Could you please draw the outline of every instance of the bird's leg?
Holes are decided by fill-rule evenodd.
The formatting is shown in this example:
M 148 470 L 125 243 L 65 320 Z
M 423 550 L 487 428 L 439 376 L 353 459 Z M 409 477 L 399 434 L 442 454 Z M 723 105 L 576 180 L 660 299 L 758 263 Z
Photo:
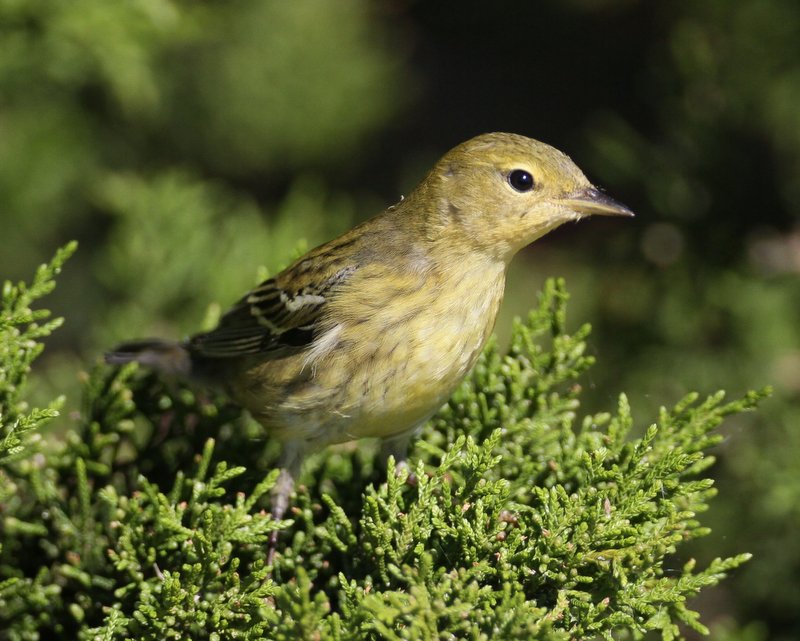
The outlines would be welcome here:
M 271 519 L 276 522 L 282 519 L 288 508 L 290 496 L 294 488 L 295 481 L 299 474 L 303 456 L 303 448 L 296 444 L 285 444 L 279 460 L 280 473 L 276 483 L 272 490 L 271 501 Z M 276 551 L 279 530 L 275 529 L 271 532 L 267 562 L 271 565 Z
M 398 473 L 403 469 L 409 470 L 409 479 L 412 476 L 407 459 L 408 447 L 411 440 L 417 431 L 416 429 L 397 436 L 387 438 L 382 440 L 380 454 L 380 459 L 385 466 L 390 456 L 394 456 L 396 473 Z

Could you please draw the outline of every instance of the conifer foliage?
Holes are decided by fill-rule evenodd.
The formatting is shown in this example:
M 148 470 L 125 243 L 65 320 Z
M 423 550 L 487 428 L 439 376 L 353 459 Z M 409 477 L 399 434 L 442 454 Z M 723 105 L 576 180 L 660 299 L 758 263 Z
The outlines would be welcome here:
M 594 362 L 585 352 L 588 325 L 570 334 L 566 327 L 567 294 L 563 282 L 549 280 L 528 319 L 516 321 L 507 354 L 490 344 L 471 376 L 427 427 L 412 449 L 412 471 L 377 465 L 369 443 L 328 449 L 309 461 L 288 518 L 276 525 L 269 516 L 269 493 L 277 477 L 274 448 L 249 418 L 214 393 L 161 381 L 133 365 L 117 370 L 98 365 L 85 375 L 81 410 L 57 419 L 62 398 L 39 410 L 26 406 L 25 383 L 43 340 L 61 323 L 34 305 L 54 287 L 54 278 L 75 246 L 70 244 L 37 272 L 31 286 L 4 284 L 0 327 L 0 639 L 318 639 L 609 639 L 657 630 L 663 639 L 680 639 L 687 630 L 707 631 L 686 601 L 748 559 L 746 553 L 701 567 L 679 555 L 684 542 L 710 534 L 699 518 L 715 492 L 708 471 L 719 436 L 714 430 L 727 415 L 754 408 L 763 391 L 726 403 L 721 392 L 704 399 L 692 393 L 648 426 L 634 419 L 624 394 L 613 411 L 579 418 L 580 377 Z M 266 564 L 267 540 L 274 527 L 282 530 L 274 567 Z

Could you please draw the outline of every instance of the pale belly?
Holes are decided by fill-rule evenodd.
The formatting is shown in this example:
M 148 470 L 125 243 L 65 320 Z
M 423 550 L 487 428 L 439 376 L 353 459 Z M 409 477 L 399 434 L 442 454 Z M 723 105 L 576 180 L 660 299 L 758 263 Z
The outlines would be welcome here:
M 398 339 L 386 339 L 379 349 L 376 365 L 364 367 L 347 385 L 349 391 L 344 397 L 359 400 L 347 404 L 342 410 L 351 419 L 342 423 L 337 433 L 331 433 L 330 437 L 340 441 L 364 437 L 391 437 L 413 429 L 427 419 L 443 405 L 473 366 L 491 330 L 486 320 L 475 327 L 458 318 L 440 318 L 437 323 L 424 322 L 410 323 L 407 334 Z

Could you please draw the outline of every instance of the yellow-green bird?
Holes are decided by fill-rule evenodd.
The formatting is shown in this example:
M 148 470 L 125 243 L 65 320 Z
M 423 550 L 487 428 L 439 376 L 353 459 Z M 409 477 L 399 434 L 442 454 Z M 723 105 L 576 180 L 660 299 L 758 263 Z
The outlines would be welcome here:
M 106 357 L 110 364 L 133 362 L 221 386 L 282 444 L 281 474 L 273 496 L 273 518 L 282 517 L 304 456 L 327 445 L 367 437 L 383 438 L 384 453 L 404 462 L 409 441 L 420 426 L 438 410 L 473 366 L 492 330 L 504 290 L 507 268 L 513 256 L 523 247 L 566 222 L 596 214 L 630 216 L 632 212 L 594 187 L 569 157 L 550 146 L 520 135 L 493 132 L 466 141 L 445 154 L 409 196 L 338 238 L 316 248 L 241 298 L 222 318 L 217 328 L 180 342 L 148 340 L 123 344 Z

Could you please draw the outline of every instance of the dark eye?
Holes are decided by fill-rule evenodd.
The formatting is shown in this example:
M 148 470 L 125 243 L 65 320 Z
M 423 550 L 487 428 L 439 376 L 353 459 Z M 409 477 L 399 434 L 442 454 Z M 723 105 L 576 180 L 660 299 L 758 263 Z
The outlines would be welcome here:
M 512 188 L 520 192 L 526 192 L 530 190 L 534 187 L 534 181 L 532 175 L 527 171 L 521 169 L 517 169 L 510 172 L 508 176 L 508 182 Z

